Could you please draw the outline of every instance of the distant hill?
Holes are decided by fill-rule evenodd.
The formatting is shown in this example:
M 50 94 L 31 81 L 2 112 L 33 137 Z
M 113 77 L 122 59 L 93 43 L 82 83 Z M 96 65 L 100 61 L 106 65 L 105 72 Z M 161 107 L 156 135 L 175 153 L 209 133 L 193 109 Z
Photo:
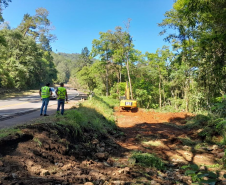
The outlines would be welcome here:
M 51 52 L 51 54 L 53 57 L 53 61 L 55 65 L 58 72 L 57 77 L 57 81 L 55 82 L 68 82 L 71 76 L 74 72 L 79 66 L 79 65 L 81 58 L 81 54 L 75 53 L 69 54 L 71 53 L 57 53 Z

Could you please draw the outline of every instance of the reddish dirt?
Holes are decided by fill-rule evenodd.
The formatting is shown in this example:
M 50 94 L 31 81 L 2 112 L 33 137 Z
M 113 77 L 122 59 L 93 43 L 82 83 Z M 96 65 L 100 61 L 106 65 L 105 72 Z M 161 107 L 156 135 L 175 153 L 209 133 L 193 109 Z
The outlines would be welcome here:
M 192 114 L 183 112 L 175 113 L 162 113 L 151 111 L 149 112 L 141 110 L 137 112 L 120 112 L 118 108 L 115 109 L 115 114 L 117 117 L 117 125 L 122 129 L 126 136 L 125 140 L 120 142 L 121 146 L 128 149 L 137 150 L 144 152 L 153 153 L 157 154 L 159 157 L 165 160 L 176 164 L 180 163 L 183 164 L 194 163 L 200 165 L 212 165 L 216 164 L 217 154 L 223 152 L 223 149 L 216 149 L 209 151 L 205 151 L 203 148 L 195 150 L 194 148 L 196 143 L 202 143 L 195 130 L 187 130 L 182 127 L 186 122 L 186 120 L 193 116 Z
M 207 151 L 205 148 L 196 149 L 190 140 L 199 142 L 203 142 L 197 136 L 195 131 L 190 130 L 186 130 L 180 127 L 186 123 L 186 118 L 188 119 L 193 115 L 186 113 L 168 113 L 146 112 L 140 110 L 139 112 L 120 112 L 116 109 L 115 114 L 117 117 L 117 124 L 120 129 L 117 131 L 108 130 L 108 134 L 97 135 L 93 130 L 85 130 L 82 136 L 75 136 L 71 129 L 59 124 L 46 123 L 30 125 L 22 128 L 23 134 L 10 136 L 0 140 L 0 185 L 25 185 L 40 184 L 49 185 L 84 184 L 88 182 L 91 183 L 86 185 L 111 185 L 142 184 L 171 185 L 180 183 L 185 184 L 191 184 L 191 179 L 184 175 L 184 171 L 179 168 L 181 165 L 189 163 L 212 165 L 221 157 L 216 155 L 220 153 L 224 150 L 220 148 L 215 148 Z M 164 160 L 168 169 L 164 171 L 160 171 L 150 168 L 146 168 L 132 164 L 129 158 L 134 151 L 140 151 L 150 153 L 155 153 L 160 158 Z

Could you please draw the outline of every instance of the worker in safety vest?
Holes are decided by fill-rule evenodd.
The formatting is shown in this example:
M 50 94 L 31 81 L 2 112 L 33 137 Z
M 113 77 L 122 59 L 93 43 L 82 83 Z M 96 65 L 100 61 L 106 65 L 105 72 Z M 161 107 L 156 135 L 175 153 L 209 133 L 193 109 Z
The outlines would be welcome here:
M 60 83 L 60 87 L 57 88 L 56 93 L 58 98 L 56 99 L 58 99 L 57 114 L 59 114 L 60 108 L 61 105 L 61 115 L 65 114 L 64 113 L 64 111 L 65 97 L 67 102 L 68 101 L 68 97 L 66 88 L 64 87 L 64 83 Z
M 40 112 L 40 116 L 42 116 L 43 114 L 42 115 L 43 111 L 43 107 L 44 108 L 44 116 L 49 116 L 45 113 L 47 113 L 47 107 L 49 102 L 49 98 L 51 94 L 52 96 L 52 92 L 50 88 L 49 89 L 50 83 L 47 83 L 46 86 L 44 86 L 40 89 L 39 94 L 42 100 L 42 104 Z

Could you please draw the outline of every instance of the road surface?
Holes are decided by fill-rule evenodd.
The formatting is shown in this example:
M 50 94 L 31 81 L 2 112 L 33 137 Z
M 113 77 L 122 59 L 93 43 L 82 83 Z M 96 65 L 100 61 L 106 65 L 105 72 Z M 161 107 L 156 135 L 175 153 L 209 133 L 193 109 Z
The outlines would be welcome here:
M 0 100 L 0 129 L 17 125 L 27 122 L 35 118 L 41 117 L 40 116 L 40 110 L 41 104 L 42 102 L 38 93 L 35 93 L 28 96 L 26 96 L 14 98 L 4 100 Z M 70 104 L 76 101 L 78 101 L 86 95 L 82 94 L 75 90 L 67 90 L 69 102 L 69 104 L 65 104 L 65 109 L 70 108 Z M 50 100 L 49 103 L 48 107 L 47 114 L 55 114 L 57 106 L 57 100 Z

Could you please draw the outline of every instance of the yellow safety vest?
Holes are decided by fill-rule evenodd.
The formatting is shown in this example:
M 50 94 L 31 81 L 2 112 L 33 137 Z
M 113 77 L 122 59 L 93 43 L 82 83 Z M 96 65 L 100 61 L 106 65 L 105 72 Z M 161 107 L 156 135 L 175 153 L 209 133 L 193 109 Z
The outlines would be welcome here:
M 50 95 L 49 88 L 48 86 L 45 86 L 41 88 L 41 97 L 44 98 L 49 98 Z
M 58 87 L 58 91 L 57 92 L 58 98 L 56 99 L 65 99 L 66 93 L 66 88 L 62 87 Z

